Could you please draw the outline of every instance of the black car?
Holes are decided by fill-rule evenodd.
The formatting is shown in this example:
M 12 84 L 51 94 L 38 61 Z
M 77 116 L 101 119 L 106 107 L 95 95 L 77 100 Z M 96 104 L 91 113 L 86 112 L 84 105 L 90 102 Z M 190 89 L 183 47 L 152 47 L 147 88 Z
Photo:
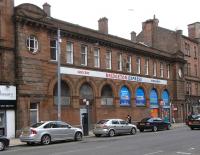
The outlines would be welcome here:
M 1 136 L 0 137 L 0 151 L 2 151 L 9 146 L 10 140 L 8 138 Z
M 200 115 L 191 115 L 191 117 L 189 117 L 187 121 L 186 122 L 186 123 L 191 129 L 192 130 L 196 128 L 200 129 Z
M 142 132 L 147 129 L 152 130 L 154 132 L 158 131 L 159 130 L 169 130 L 171 126 L 171 123 L 169 122 L 167 122 L 163 120 L 160 118 L 154 118 L 148 117 L 141 120 L 141 121 L 137 123 L 137 128 L 138 128 L 140 132 Z

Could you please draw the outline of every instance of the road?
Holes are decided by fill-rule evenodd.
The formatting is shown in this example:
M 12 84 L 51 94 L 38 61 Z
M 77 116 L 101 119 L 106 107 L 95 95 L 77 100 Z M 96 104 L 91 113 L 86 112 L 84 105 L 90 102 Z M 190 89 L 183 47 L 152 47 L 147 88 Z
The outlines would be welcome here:
M 24 145 L 25 146 L 12 147 L 7 150 L 0 153 L 2 155 L 200 155 L 200 140 L 199 136 L 200 134 L 200 130 L 191 130 L 187 127 L 183 127 L 165 131 L 153 132 L 145 132 L 141 133 L 139 132 L 135 135 L 130 135 L 111 137 L 113 138 L 107 137 L 100 137 L 98 138 L 94 137 L 90 137 L 84 138 L 84 140 L 80 142 L 61 142 L 45 146 L 38 145 L 34 146 L 30 146 Z

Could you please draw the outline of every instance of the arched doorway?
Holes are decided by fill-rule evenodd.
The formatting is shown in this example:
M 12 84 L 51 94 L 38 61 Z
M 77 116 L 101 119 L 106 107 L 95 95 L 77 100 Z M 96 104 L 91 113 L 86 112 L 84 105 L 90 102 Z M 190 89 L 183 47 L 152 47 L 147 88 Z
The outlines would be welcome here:
M 94 114 L 94 110 L 95 110 L 93 102 L 94 102 L 94 97 L 93 90 L 89 83 L 85 82 L 87 83 L 83 83 L 80 88 L 79 92 L 80 98 L 80 122 L 84 132 L 84 135 L 88 135 L 89 129 L 90 131 L 93 127 L 94 121 L 95 121 L 94 116 L 95 118 Z

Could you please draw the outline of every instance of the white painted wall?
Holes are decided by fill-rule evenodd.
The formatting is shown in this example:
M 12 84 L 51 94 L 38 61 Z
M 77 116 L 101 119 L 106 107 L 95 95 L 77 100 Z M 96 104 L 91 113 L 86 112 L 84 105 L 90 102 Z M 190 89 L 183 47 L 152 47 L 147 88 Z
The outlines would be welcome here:
M 7 128 L 6 126 L 7 130 L 7 137 L 10 138 L 15 138 L 15 111 L 13 110 L 7 110 L 6 113 L 6 120 Z

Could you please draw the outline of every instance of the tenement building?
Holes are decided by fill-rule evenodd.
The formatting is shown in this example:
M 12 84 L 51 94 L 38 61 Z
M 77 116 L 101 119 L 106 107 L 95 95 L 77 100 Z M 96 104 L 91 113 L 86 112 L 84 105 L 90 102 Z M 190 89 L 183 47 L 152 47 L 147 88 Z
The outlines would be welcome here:
M 142 42 L 150 47 L 162 50 L 163 51 L 167 51 L 172 54 L 179 52 L 184 56 L 184 60 L 186 61 L 185 66 L 178 69 L 177 73 L 180 77 L 182 76 L 183 83 L 176 85 L 176 90 L 177 94 L 176 98 L 177 102 L 180 102 L 177 107 L 181 108 L 180 112 L 184 114 L 182 119 L 186 118 L 189 113 L 200 113 L 200 94 L 199 90 L 200 82 L 200 62 L 199 58 L 200 54 L 199 52 L 200 46 L 200 23 L 198 22 L 188 25 L 188 38 L 182 34 L 182 30 L 172 31 L 158 26 L 158 20 L 154 15 L 154 19 L 146 20 L 148 21 L 143 22 L 142 31 L 137 37 L 137 42 Z
M 133 122 L 138 121 L 145 117 L 161 117 L 166 120 L 172 121 L 172 117 L 178 122 L 184 121 L 186 114 L 190 108 L 189 100 L 186 105 L 186 99 L 192 99 L 192 93 L 198 89 L 198 73 L 194 74 L 192 63 L 196 63 L 198 69 L 199 63 L 198 52 L 199 46 L 198 42 L 193 38 L 183 36 L 179 31 L 164 34 L 158 27 L 158 19 L 149 20 L 143 23 L 143 30 L 136 38 L 136 33 L 132 32 L 130 40 L 111 35 L 108 30 L 108 19 L 104 17 L 98 20 L 98 30 L 91 29 L 57 19 L 51 17 L 51 6 L 45 2 L 42 9 L 40 7 L 27 3 L 14 7 L 13 0 L 3 0 L 0 4 L 5 6 L 0 13 L 1 18 L 0 27 L 0 63 L 1 67 L 0 74 L 0 81 L 2 85 L 0 88 L 0 117 L 9 118 L 13 121 L 3 122 L 4 134 L 8 135 L 13 132 L 7 133 L 9 126 L 15 125 L 12 129 L 18 137 L 22 128 L 39 121 L 46 120 L 56 120 L 60 117 L 62 120 L 74 125 L 82 127 L 85 123 L 84 118 L 88 117 L 90 129 L 99 120 L 103 118 L 121 118 L 125 119 L 128 114 L 132 117 Z M 184 49 L 185 43 L 190 44 L 190 56 L 185 53 Z M 190 69 L 191 75 L 185 75 L 185 66 Z M 5 103 L 16 103 L 10 110 Z M 196 58 L 193 52 L 193 44 L 196 48 Z M 61 101 L 59 106 L 58 101 L 59 95 Z M 159 37 L 155 32 L 161 33 Z
M 4 1 L 0 1 L 0 135 L 6 135 L 9 137 L 14 137 L 15 135 L 15 130 L 16 100 L 16 94 L 15 75 L 15 66 L 14 59 L 15 61 L 14 48 L 14 27 L 12 19 L 14 11 L 13 8 L 13 1 L 8 1 L 2 0 Z

